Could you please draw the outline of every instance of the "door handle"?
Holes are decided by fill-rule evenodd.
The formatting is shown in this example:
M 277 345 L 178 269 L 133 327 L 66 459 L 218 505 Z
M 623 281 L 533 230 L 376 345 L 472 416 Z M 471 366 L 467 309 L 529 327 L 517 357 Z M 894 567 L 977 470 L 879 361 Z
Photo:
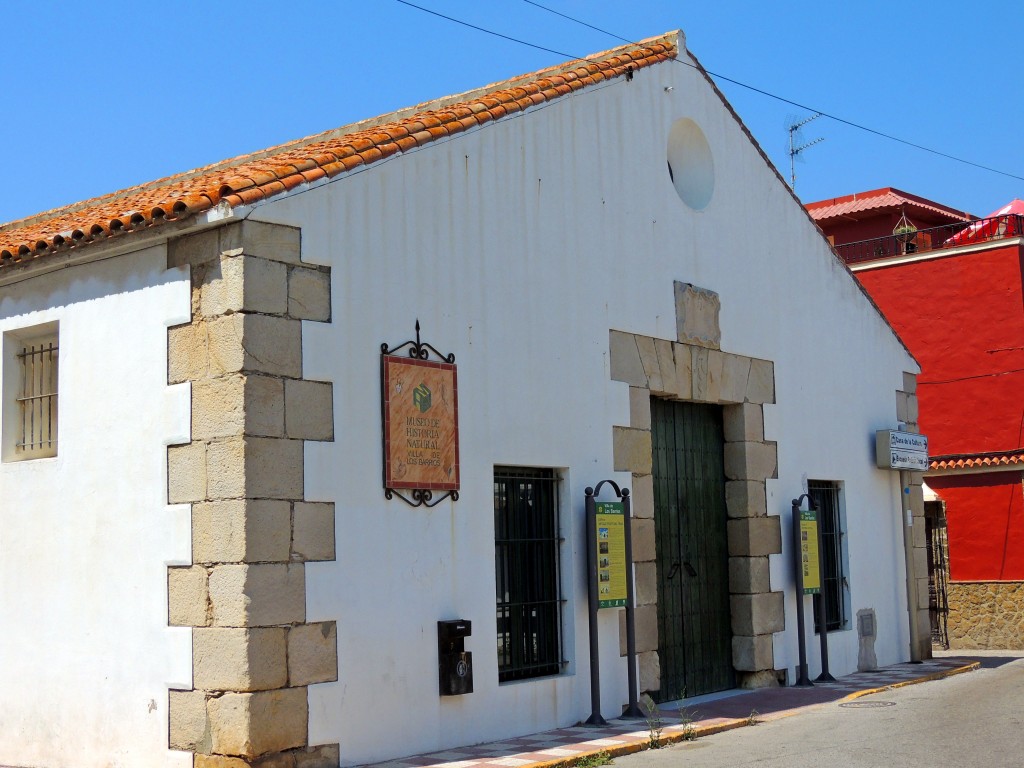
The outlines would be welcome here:
M 667 575 L 665 580 L 672 580 L 678 572 L 680 568 L 680 562 L 678 561 L 673 562 Z
M 687 572 L 690 577 L 696 577 L 697 573 L 696 569 L 692 566 L 690 562 L 687 561 L 683 563 L 683 566 Z

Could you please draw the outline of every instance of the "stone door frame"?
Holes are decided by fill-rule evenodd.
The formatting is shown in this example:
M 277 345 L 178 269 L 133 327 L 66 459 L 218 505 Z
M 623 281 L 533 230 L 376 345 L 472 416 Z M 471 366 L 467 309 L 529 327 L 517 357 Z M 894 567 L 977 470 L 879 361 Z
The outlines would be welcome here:
M 669 340 L 610 329 L 609 350 L 611 380 L 629 384 L 630 425 L 612 427 L 614 470 L 632 473 L 633 553 L 636 571 L 636 631 L 641 691 L 660 690 L 656 554 L 652 471 L 651 398 L 722 405 L 725 441 L 724 451 L 733 665 L 740 688 L 763 687 L 779 684 L 774 667 L 773 634 L 785 629 L 784 592 L 770 589 L 769 555 L 782 553 L 781 522 L 779 515 L 767 515 L 766 480 L 777 478 L 777 444 L 764 438 L 763 405 L 775 403 L 774 362 L 721 351 L 718 318 L 720 303 L 717 293 L 678 281 L 674 283 L 677 340 Z M 620 612 L 620 652 L 624 653 L 624 612 Z

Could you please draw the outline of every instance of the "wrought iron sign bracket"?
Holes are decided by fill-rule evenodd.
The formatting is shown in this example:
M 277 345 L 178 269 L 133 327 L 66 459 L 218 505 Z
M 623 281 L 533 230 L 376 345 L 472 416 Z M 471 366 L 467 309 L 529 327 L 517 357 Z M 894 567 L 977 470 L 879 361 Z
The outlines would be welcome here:
M 420 333 L 421 329 L 418 319 L 415 324 L 416 338 L 392 347 L 386 341 L 380 345 L 382 386 L 382 421 L 384 452 L 383 484 L 385 498 L 391 500 L 396 497 L 413 507 L 434 507 L 449 498 L 454 501 L 459 500 L 458 473 L 456 469 L 454 488 L 450 487 L 415 488 L 406 486 L 400 489 L 395 487 L 390 475 L 389 440 L 388 428 L 389 420 L 387 399 L 386 360 L 390 357 L 404 358 L 401 352 L 407 349 L 407 357 L 414 361 L 425 363 L 430 361 L 432 354 L 441 366 L 454 368 L 456 356 L 452 353 L 445 355 L 432 345 L 421 340 Z M 452 396 L 455 404 L 455 462 L 458 463 L 457 389 L 453 388 Z M 440 496 L 434 497 L 437 491 L 443 491 Z

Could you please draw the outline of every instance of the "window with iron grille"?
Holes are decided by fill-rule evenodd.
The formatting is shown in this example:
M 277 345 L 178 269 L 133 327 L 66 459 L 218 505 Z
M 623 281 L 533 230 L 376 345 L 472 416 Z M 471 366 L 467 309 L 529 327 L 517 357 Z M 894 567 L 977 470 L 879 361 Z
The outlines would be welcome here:
M 561 542 L 558 510 L 557 473 L 550 469 L 496 467 L 494 473 L 494 492 L 497 643 L 499 683 L 556 674 L 562 669 L 561 636 L 561 604 L 559 562 Z
M 51 457 L 57 455 L 58 439 L 58 370 L 59 350 L 56 322 L 30 329 L 3 334 L 3 461 L 14 461 Z
M 848 627 L 847 591 L 845 537 L 840 501 L 840 484 L 834 481 L 808 480 L 808 494 L 813 499 L 817 509 L 821 538 L 822 598 L 824 599 L 827 631 L 839 630 Z M 821 630 L 815 613 L 815 633 Z

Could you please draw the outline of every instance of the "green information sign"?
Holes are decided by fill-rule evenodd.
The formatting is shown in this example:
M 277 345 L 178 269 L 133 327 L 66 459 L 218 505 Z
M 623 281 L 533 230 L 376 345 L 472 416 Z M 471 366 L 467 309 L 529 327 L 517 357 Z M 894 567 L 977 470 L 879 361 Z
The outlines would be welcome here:
M 803 591 L 805 595 L 821 594 L 821 585 L 818 542 L 818 523 L 816 513 L 812 511 L 800 510 L 800 552 L 803 580 Z
M 626 579 L 625 520 L 623 502 L 596 502 L 597 577 L 598 603 L 598 608 L 626 607 Z

